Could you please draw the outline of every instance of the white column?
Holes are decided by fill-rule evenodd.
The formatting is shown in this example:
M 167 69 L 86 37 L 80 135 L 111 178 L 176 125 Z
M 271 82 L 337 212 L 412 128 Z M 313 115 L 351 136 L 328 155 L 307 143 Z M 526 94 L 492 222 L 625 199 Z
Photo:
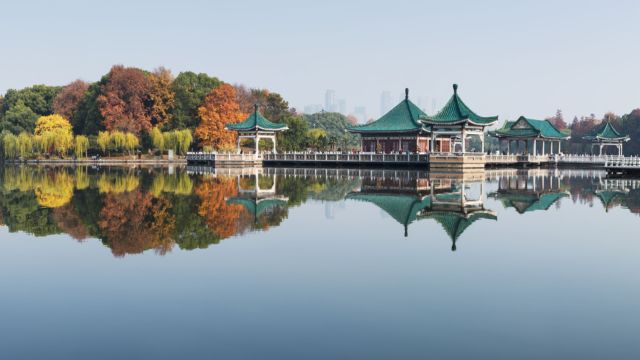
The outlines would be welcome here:
M 433 153 L 435 150 L 435 142 L 436 138 L 435 134 L 432 129 L 432 131 L 430 145 L 430 153 Z
M 542 155 L 545 155 L 545 142 L 546 141 L 542 140 Z
M 462 153 L 465 154 L 466 152 L 466 130 L 464 126 L 463 125 L 461 137 L 462 137 Z
M 240 154 L 241 152 L 241 139 L 240 135 L 238 135 L 237 142 L 237 153 Z
M 255 140 L 255 153 L 258 154 L 259 152 L 259 142 L 260 138 L 256 133 Z
M 533 154 L 537 156 L 538 155 L 537 152 L 537 144 L 538 140 L 534 138 L 533 141 Z

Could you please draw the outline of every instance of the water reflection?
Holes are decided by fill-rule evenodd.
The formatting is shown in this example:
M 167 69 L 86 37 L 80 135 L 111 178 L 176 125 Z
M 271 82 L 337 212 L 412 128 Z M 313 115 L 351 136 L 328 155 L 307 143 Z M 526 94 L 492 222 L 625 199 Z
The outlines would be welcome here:
M 77 240 L 98 239 L 117 257 L 152 250 L 161 255 L 177 247 L 184 250 L 203 249 L 230 237 L 269 229 L 286 223 L 290 209 L 310 201 L 320 201 L 326 205 L 325 216 L 334 217 L 334 211 L 350 203 L 376 207 L 400 225 L 399 235 L 408 236 L 411 223 L 424 222 L 437 222 L 451 240 L 451 249 L 456 250 L 458 241 L 472 225 L 479 221 L 498 220 L 500 210 L 527 214 L 561 207 L 563 199 L 590 206 L 599 203 L 607 213 L 616 208 L 627 209 L 633 213 L 640 213 L 640 180 L 607 178 L 603 172 L 584 170 L 494 170 L 475 177 L 455 177 L 418 171 L 322 169 L 174 169 L 160 168 L 24 167 L 8 166 L 1 169 L 0 223 L 13 232 L 19 231 L 38 236 L 64 233 Z M 366 231 L 366 223 L 359 229 L 356 223 L 354 231 Z M 485 205 L 488 199 L 495 200 L 490 209 Z M 345 211 L 339 216 L 350 216 Z

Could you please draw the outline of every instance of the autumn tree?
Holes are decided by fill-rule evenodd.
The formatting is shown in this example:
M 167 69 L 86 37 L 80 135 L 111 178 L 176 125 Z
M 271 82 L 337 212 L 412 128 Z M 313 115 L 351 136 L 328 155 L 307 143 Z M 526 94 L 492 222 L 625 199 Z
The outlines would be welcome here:
M 53 101 L 53 112 L 62 116 L 67 119 L 72 119 L 77 111 L 78 107 L 89 89 L 89 84 L 81 80 L 76 80 L 62 88 Z
M 220 177 L 205 180 L 198 185 L 195 191 L 197 195 L 201 200 L 198 210 L 198 214 L 202 217 L 210 230 L 221 238 L 226 238 L 236 234 L 246 227 L 241 220 L 249 215 L 245 208 L 238 204 L 231 204 L 227 203 L 226 199 L 237 195 L 238 184 L 236 179 Z
M 274 122 L 281 122 L 281 120 L 285 115 L 293 113 L 289 108 L 288 102 L 284 100 L 280 94 L 264 89 L 254 89 L 248 88 L 243 85 L 235 85 L 237 100 L 241 111 L 245 113 L 251 113 L 256 103 L 259 105 L 264 116 Z
M 237 134 L 236 133 L 225 129 L 225 124 L 238 123 L 246 118 L 246 114 L 242 112 L 236 99 L 236 93 L 234 87 L 228 84 L 224 84 L 212 90 L 210 94 L 205 97 L 203 105 L 198 110 L 198 114 L 201 120 L 200 124 L 195 131 L 195 135 L 199 140 L 201 145 L 208 146 L 218 149 L 227 146 L 234 146 Z
M 101 87 L 101 94 L 97 99 L 100 111 L 104 118 L 103 123 L 106 129 L 110 131 L 118 130 L 125 132 L 129 132 L 139 135 L 144 132 L 150 131 L 152 127 L 150 115 L 146 105 L 150 101 L 149 94 L 151 87 L 151 83 L 149 79 L 142 70 L 134 68 L 126 68 L 121 65 L 116 65 L 111 70 L 108 76 L 108 81 Z
M 555 115 L 546 119 L 554 125 L 557 129 L 562 130 L 567 128 L 568 127 L 563 117 L 562 111 L 558 108 Z
M 66 154 L 73 144 L 73 140 L 72 127 L 68 120 L 57 114 L 53 115 L 45 116 L 40 117 L 36 122 L 34 133 L 36 138 L 36 141 L 40 143 L 41 150 L 50 154 L 57 151 L 60 155 Z
M 172 89 L 173 76 L 170 70 L 161 67 L 156 69 L 151 73 L 149 78 L 150 82 L 150 89 L 149 93 L 150 109 L 151 123 L 155 126 L 159 126 L 161 127 L 170 121 L 171 112 L 175 106 L 175 95 Z

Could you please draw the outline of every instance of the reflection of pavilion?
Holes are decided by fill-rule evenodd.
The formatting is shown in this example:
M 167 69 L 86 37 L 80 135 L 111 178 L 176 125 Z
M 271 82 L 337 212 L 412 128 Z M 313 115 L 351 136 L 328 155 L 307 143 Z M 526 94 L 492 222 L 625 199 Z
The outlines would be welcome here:
M 453 242 L 452 251 L 456 250 L 456 241 L 468 227 L 476 221 L 482 219 L 498 219 L 494 211 L 485 209 L 483 204 L 484 190 L 484 182 L 478 182 L 480 189 L 480 195 L 475 198 L 468 194 L 469 186 L 464 182 L 454 182 L 450 180 L 426 180 L 426 182 L 417 182 L 423 186 L 407 188 L 404 193 L 399 193 L 397 188 L 391 188 L 388 192 L 383 188 L 373 188 L 367 185 L 364 179 L 361 191 L 350 193 L 346 198 L 372 203 L 380 208 L 404 227 L 406 237 L 408 233 L 408 226 L 416 220 L 427 219 L 433 219 L 442 226 Z
M 560 189 L 560 180 L 554 177 L 552 173 L 535 173 L 532 177 L 528 174 L 505 177 L 500 179 L 498 191 L 488 195 L 491 197 L 500 200 L 505 208 L 512 207 L 520 214 L 538 210 L 547 210 L 560 199 L 569 195 L 569 191 L 564 191 Z
M 242 205 L 254 219 L 254 223 L 257 223 L 260 216 L 276 209 L 286 206 L 289 198 L 276 194 L 276 187 L 277 177 L 272 175 L 264 175 L 257 172 L 247 175 L 237 175 L 238 196 L 227 199 L 227 204 L 233 204 Z
M 612 179 L 601 179 L 596 190 L 594 192 L 601 202 L 606 212 L 625 201 L 629 194 L 630 190 L 638 188 L 639 180 L 614 178 Z

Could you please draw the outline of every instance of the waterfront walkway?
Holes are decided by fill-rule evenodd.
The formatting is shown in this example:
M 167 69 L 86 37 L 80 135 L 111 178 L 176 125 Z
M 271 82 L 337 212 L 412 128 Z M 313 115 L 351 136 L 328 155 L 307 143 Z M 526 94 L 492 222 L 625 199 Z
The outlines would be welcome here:
M 406 154 L 342 153 L 333 152 L 319 153 L 289 153 L 275 154 L 271 153 L 257 154 L 228 154 L 204 153 L 187 153 L 187 160 L 190 165 L 228 166 L 291 165 L 337 167 L 341 166 L 362 167 L 405 167 L 426 168 L 444 162 L 452 164 L 459 163 L 470 163 L 484 167 L 517 166 L 552 166 L 565 165 L 597 167 L 602 168 L 614 167 L 628 171 L 636 168 L 640 169 L 640 158 L 599 155 L 485 155 L 476 153 L 454 154 Z

